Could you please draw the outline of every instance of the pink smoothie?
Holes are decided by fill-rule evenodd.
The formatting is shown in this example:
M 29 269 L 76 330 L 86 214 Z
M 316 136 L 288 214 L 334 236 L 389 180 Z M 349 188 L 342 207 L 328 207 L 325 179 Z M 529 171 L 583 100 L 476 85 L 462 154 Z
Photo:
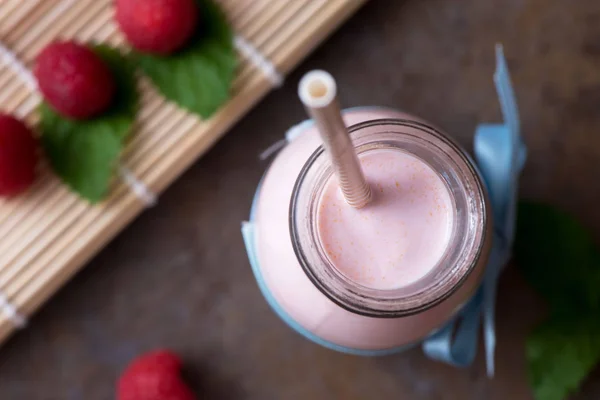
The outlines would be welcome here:
M 366 177 L 372 189 L 373 201 L 363 209 L 354 209 L 347 204 L 340 190 L 336 178 L 332 177 L 327 184 L 319 203 L 318 220 L 319 237 L 329 260 L 340 272 L 358 284 L 376 289 L 393 289 L 406 286 L 419 280 L 434 268 L 446 250 L 452 230 L 453 218 L 453 207 L 451 197 L 443 181 L 429 165 L 414 156 L 398 150 L 380 149 L 363 153 L 359 158 Z

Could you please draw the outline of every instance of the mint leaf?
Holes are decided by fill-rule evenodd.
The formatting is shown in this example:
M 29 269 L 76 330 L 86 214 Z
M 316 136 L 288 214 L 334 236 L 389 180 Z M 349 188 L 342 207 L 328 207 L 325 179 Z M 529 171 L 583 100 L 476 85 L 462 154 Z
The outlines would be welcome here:
M 600 359 L 600 258 L 600 254 L 591 237 L 584 227 L 569 215 L 546 205 L 524 202 L 519 205 L 515 246 L 516 260 L 527 281 L 543 296 L 550 306 L 550 318 L 531 333 L 527 341 L 527 354 L 531 383 L 537 400 L 562 400 L 577 388 Z
M 600 309 L 600 254 L 589 233 L 575 219 L 564 213 L 545 205 L 525 202 L 519 205 L 517 225 L 517 233 L 514 250 L 519 266 L 528 282 L 547 300 L 554 312 L 562 311 L 569 314 L 573 309 L 578 313 Z
M 229 99 L 231 86 L 237 65 L 236 53 L 233 44 L 233 33 L 224 15 L 215 3 L 209 0 L 196 0 L 200 9 L 200 20 L 198 29 L 186 47 L 172 55 L 162 56 L 136 52 L 131 53 L 138 67 L 147 75 L 162 94 L 182 107 L 207 119 L 223 104 Z
M 112 175 L 126 138 L 133 124 L 138 106 L 138 97 L 134 69 L 127 59 L 118 50 L 103 46 L 97 46 L 93 49 L 105 61 L 115 77 L 117 90 L 114 101 L 109 110 L 97 118 L 81 121 L 68 119 L 60 115 L 43 102 L 40 108 L 41 117 L 39 126 L 42 144 L 52 167 L 59 177 L 73 190 L 93 203 L 100 201 L 105 195 L 109 187 Z
M 536 400 L 562 400 L 576 390 L 600 358 L 600 322 L 596 315 L 583 318 L 552 318 L 538 327 L 529 337 L 527 341 L 527 358 L 529 362 L 529 373 Z

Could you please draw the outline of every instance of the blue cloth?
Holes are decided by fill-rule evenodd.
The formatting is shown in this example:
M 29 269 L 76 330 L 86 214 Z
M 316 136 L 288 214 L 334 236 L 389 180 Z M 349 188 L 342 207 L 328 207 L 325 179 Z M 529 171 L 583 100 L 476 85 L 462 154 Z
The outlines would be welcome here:
M 477 127 L 475 138 L 475 156 L 480 172 L 487 187 L 493 209 L 494 221 L 493 243 L 483 282 L 472 298 L 468 301 L 455 318 L 423 340 L 422 345 L 423 351 L 428 357 L 453 365 L 462 367 L 470 365 L 475 357 L 478 345 L 479 327 L 483 323 L 487 370 L 490 377 L 494 373 L 495 328 L 494 321 L 497 284 L 501 271 L 510 257 L 514 236 L 519 173 L 523 167 L 526 157 L 526 150 L 520 135 L 520 125 L 517 106 L 502 48 L 499 44 L 496 49 L 497 63 L 494 79 L 504 118 L 504 124 L 482 124 Z M 392 354 L 413 346 L 412 345 L 382 350 L 364 350 L 345 347 L 324 340 L 304 328 L 289 316 L 279 305 L 266 286 L 258 265 L 255 249 L 253 224 L 256 198 L 255 196 L 249 221 L 242 224 L 242 233 L 252 268 L 261 291 L 269 304 L 280 318 L 292 328 L 310 340 L 330 349 L 356 355 L 371 356 Z M 305 122 L 298 127 L 304 128 L 311 122 Z

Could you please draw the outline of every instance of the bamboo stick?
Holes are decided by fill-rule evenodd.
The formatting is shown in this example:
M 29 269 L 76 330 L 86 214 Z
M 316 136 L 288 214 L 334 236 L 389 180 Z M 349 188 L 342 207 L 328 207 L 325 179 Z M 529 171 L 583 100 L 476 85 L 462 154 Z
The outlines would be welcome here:
M 25 16 L 30 13 L 33 8 L 38 6 L 41 0 L 21 1 L 23 0 L 6 0 L 0 3 L 0 35 L 4 36 L 7 32 L 11 32 L 14 28 L 21 20 Z

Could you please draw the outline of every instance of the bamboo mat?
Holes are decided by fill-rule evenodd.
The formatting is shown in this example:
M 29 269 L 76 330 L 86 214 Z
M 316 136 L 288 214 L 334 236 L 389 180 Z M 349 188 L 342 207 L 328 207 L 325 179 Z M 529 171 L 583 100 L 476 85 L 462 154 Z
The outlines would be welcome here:
M 25 325 L 26 319 L 37 309 L 113 237 L 154 200 L 153 195 L 161 192 L 267 93 L 280 83 L 280 79 L 366 0 L 218 0 L 237 33 L 236 46 L 241 60 L 230 101 L 209 120 L 202 120 L 181 110 L 158 95 L 146 80 L 140 82 L 142 107 L 131 139 L 124 153 L 110 195 L 102 204 L 93 206 L 73 195 L 43 164 L 33 188 L 23 195 L 11 200 L 0 200 L 0 342 L 4 341 L 14 330 Z M 6 50 L 0 60 L 0 110 L 17 114 L 32 124 L 36 122 L 35 108 L 40 100 L 29 72 L 40 49 L 55 38 L 72 38 L 84 41 L 95 40 L 121 46 L 124 42 L 112 19 L 112 0 L 0 0 L 0 45 Z

